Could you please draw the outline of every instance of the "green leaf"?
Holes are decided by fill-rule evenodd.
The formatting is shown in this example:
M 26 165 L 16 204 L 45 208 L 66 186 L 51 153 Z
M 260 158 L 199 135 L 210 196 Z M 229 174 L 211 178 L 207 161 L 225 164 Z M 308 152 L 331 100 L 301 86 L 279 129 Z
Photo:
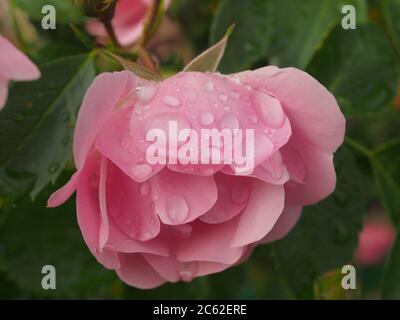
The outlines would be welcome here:
M 132 61 L 128 60 L 109 51 L 103 50 L 103 52 L 106 56 L 111 58 L 117 62 L 126 70 L 130 71 L 139 77 L 149 80 L 158 82 L 162 81 L 162 77 L 156 73 L 149 69 Z
M 372 166 L 376 183 L 385 209 L 389 215 L 393 223 L 398 226 L 400 221 L 400 140 L 398 139 L 385 144 L 376 150 L 371 161 Z
M 314 282 L 319 276 L 334 269 L 339 268 L 351 261 L 353 253 L 358 241 L 358 233 L 361 228 L 365 202 L 363 190 L 363 182 L 352 155 L 346 147 L 342 147 L 335 156 L 335 166 L 337 174 L 337 187 L 333 194 L 318 204 L 304 208 L 299 222 L 287 237 L 266 247 L 274 261 L 277 273 L 282 280 L 297 298 L 313 299 Z
M 355 290 L 347 290 L 343 288 L 342 283 L 343 277 L 346 275 L 342 273 L 342 268 L 337 269 L 329 272 L 317 278 L 314 285 L 314 296 L 316 300 L 353 300 L 360 297 L 361 290 L 359 290 L 360 285 L 358 283 Z
M 85 244 L 76 221 L 75 208 L 75 199 L 71 198 L 67 203 L 55 209 L 49 209 L 45 207 L 47 199 L 54 188 L 46 188 L 37 198 L 33 204 L 29 198 L 16 206 L 10 213 L 6 221 L 0 228 L 0 261 L 1 269 L 5 271 L 8 279 L 14 282 L 27 293 L 31 293 L 38 297 L 59 298 L 108 298 L 115 297 L 115 287 L 121 284 L 113 272 L 102 267 L 91 254 Z M 56 290 L 43 290 L 41 284 L 43 275 L 41 271 L 44 265 L 53 265 L 56 269 Z
M 223 72 L 235 72 L 249 68 L 260 60 L 265 64 L 265 60 L 269 60 L 270 64 L 281 66 L 295 66 L 303 69 L 307 67 L 316 51 L 323 45 L 324 40 L 330 32 L 342 19 L 341 8 L 347 4 L 355 5 L 357 12 L 357 22 L 363 22 L 366 18 L 366 4 L 364 0 L 343 1 L 331 0 L 312 0 L 304 1 L 282 0 L 255 0 L 251 1 L 231 0 L 223 0 L 215 16 L 211 33 L 211 41 L 219 38 L 230 24 L 236 23 L 237 27 L 221 65 Z
M 382 287 L 382 299 L 400 299 L 400 235 L 398 234 L 394 245 L 391 252 L 386 268 L 383 282 Z
M 42 13 L 42 8 L 47 5 L 51 5 L 55 7 L 56 11 L 56 21 L 62 23 L 82 23 L 86 19 L 77 7 L 69 0 L 13 0 L 16 6 L 17 6 L 28 14 L 32 19 L 36 20 L 40 20 L 46 15 Z
M 225 50 L 228 42 L 229 37 L 233 31 L 235 25 L 231 25 L 228 29 L 223 38 L 217 43 L 208 49 L 193 60 L 185 67 L 183 71 L 186 72 L 194 71 L 201 72 L 214 72 L 217 70 L 220 63 L 224 55 Z
M 46 64 L 41 67 L 42 76 L 40 80 L 32 82 L 17 83 L 11 88 L 8 102 L 5 108 L 0 114 L 0 197 L 17 200 L 28 194 L 35 197 L 41 189 L 47 185 L 50 180 L 54 182 L 71 156 L 71 144 L 75 115 L 81 103 L 86 90 L 95 77 L 95 73 L 92 54 L 63 58 Z
M 382 10 L 383 16 L 387 30 L 398 53 L 400 56 L 400 22 L 399 24 L 400 16 L 400 0 L 386 0 L 380 2 Z
M 373 115 L 388 109 L 391 105 L 396 92 L 396 87 L 399 71 L 394 52 L 384 33 L 374 25 L 359 26 L 356 30 L 344 30 L 339 27 L 334 30 L 326 41 L 324 47 L 316 54 L 307 71 L 315 77 L 333 93 L 337 99 L 342 110 L 348 117 Z

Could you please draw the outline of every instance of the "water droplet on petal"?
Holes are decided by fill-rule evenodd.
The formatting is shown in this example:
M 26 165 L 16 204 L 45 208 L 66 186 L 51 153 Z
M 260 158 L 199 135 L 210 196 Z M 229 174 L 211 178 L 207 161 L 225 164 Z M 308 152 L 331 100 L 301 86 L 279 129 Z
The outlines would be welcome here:
M 236 91 L 232 91 L 230 95 L 231 95 L 231 97 L 237 100 L 237 98 L 238 100 L 240 96 L 238 92 Z
M 203 89 L 207 91 L 212 91 L 214 88 L 214 86 L 212 82 L 207 82 L 203 85 Z
M 152 231 L 150 229 L 146 229 L 138 235 L 138 239 L 142 241 L 147 241 L 153 238 L 154 237 Z
M 214 121 L 214 115 L 210 112 L 202 112 L 200 116 L 200 121 L 202 125 L 207 126 L 211 125 Z
M 180 106 L 180 101 L 177 97 L 170 95 L 163 97 L 163 102 L 167 105 L 171 107 L 176 107 Z
M 258 121 L 258 117 L 255 115 L 249 115 L 248 119 L 254 124 L 256 124 Z
M 183 262 L 180 269 L 179 274 L 180 279 L 185 282 L 189 282 L 193 280 L 193 279 L 196 275 L 198 271 L 198 262 Z
M 280 128 L 284 123 L 285 116 L 282 108 L 280 102 L 276 98 L 272 97 L 267 94 L 259 92 L 255 96 L 255 103 L 259 114 L 262 121 L 266 124 L 272 127 Z
M 226 102 L 228 100 L 228 96 L 225 94 L 221 94 L 219 97 L 219 98 L 222 102 Z
M 135 165 L 131 170 L 131 173 L 133 177 L 139 181 L 142 181 L 146 179 L 150 176 L 152 172 L 152 168 L 150 165 L 146 164 L 137 164 L 139 165 Z
M 152 85 L 143 85 L 145 86 L 140 86 L 136 88 L 137 100 L 138 104 L 146 104 L 148 103 L 155 97 L 157 90 L 156 86 Z
M 168 198 L 166 202 L 167 212 L 169 217 L 173 223 L 180 224 L 184 224 L 187 219 L 189 215 L 189 209 L 187 201 L 181 196 L 173 196 L 169 198 Z
M 143 196 L 147 196 L 149 195 L 151 190 L 151 186 L 149 182 L 146 181 L 140 184 L 139 185 L 139 193 Z

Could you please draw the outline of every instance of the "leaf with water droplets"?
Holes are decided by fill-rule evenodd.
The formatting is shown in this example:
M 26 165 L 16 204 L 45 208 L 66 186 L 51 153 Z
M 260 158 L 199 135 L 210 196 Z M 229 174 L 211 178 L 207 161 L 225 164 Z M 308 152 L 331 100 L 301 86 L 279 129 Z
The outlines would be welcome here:
M 41 66 L 42 77 L 38 81 L 13 84 L 11 88 L 8 103 L 0 115 L 0 196 L 16 201 L 29 193 L 34 198 L 42 188 L 51 181 L 55 181 L 71 156 L 71 139 L 73 131 L 71 124 L 80 105 L 86 90 L 94 78 L 95 74 L 93 62 L 93 54 L 82 55 L 59 59 Z
M 104 50 L 103 49 L 103 53 L 117 62 L 126 70 L 130 71 L 139 77 L 143 78 L 144 79 L 158 82 L 162 81 L 162 77 L 156 73 L 149 69 L 132 61 L 126 59 L 111 52 Z
M 228 29 L 223 38 L 217 43 L 201 54 L 193 60 L 185 67 L 183 71 L 187 72 L 191 72 L 195 71 L 200 72 L 216 72 L 225 52 L 229 37 L 233 31 L 235 25 L 231 25 Z

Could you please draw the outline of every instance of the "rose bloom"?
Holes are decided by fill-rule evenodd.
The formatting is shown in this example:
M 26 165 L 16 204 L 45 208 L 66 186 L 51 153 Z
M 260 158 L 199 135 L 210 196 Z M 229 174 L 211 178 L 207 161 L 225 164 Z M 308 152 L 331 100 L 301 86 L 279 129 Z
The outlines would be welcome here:
M 117 4 L 114 17 L 112 21 L 112 24 L 118 40 L 122 46 L 128 46 L 134 43 L 141 35 L 146 15 L 148 10 L 151 5 L 153 0 L 119 0 Z M 103 41 L 107 37 L 107 33 L 103 25 L 96 19 L 91 19 L 87 24 L 87 31 L 92 35 L 99 37 Z M 165 1 L 165 8 L 169 7 L 170 0 Z
M 8 94 L 8 85 L 10 80 L 19 81 L 24 81 L 35 80 L 40 77 L 40 72 L 36 66 L 20 51 L 10 42 L 5 38 L 0 35 L 0 111 L 5 105 L 7 100 Z
M 110 269 L 114 269 L 122 280 L 130 285 L 141 288 L 153 288 L 166 282 L 189 281 L 196 277 L 219 272 L 243 261 L 248 257 L 255 246 L 277 240 L 285 236 L 298 220 L 303 206 L 315 203 L 329 195 L 335 188 L 336 178 L 332 155 L 343 142 L 345 129 L 345 120 L 333 95 L 317 81 L 305 72 L 292 68 L 265 67 L 260 69 L 227 76 L 216 73 L 183 72 L 157 84 L 138 78 L 128 71 L 100 74 L 87 92 L 78 116 L 74 139 L 73 153 L 77 171 L 66 185 L 51 196 L 48 202 L 49 207 L 60 205 L 76 190 L 77 216 L 79 225 L 89 249 L 101 264 Z M 146 133 L 152 129 L 160 129 L 167 133 L 169 121 L 176 121 L 178 128 L 190 128 L 198 132 L 202 129 L 254 129 L 254 170 L 238 174 L 236 164 L 149 164 L 146 159 L 147 142 Z
M 382 262 L 390 250 L 395 240 L 395 229 L 385 218 L 373 218 L 365 220 L 363 228 L 359 235 L 359 243 L 355 255 L 355 260 L 358 265 L 365 266 L 370 266 Z

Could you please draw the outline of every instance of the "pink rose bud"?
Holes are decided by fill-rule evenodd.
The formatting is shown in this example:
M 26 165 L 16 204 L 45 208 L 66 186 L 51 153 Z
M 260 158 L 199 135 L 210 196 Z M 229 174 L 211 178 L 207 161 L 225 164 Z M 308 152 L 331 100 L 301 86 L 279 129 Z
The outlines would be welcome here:
M 48 202 L 49 207 L 60 206 L 76 189 L 78 222 L 88 247 L 102 265 L 116 271 L 120 278 L 130 285 L 141 288 L 153 288 L 166 282 L 189 281 L 197 277 L 222 271 L 245 260 L 256 245 L 277 240 L 285 236 L 297 222 L 303 206 L 315 203 L 329 195 L 335 188 L 336 178 L 332 155 L 343 142 L 345 129 L 345 120 L 333 95 L 316 80 L 305 72 L 292 68 L 265 67 L 260 69 L 227 76 L 216 73 L 182 72 L 160 83 L 154 83 L 138 78 L 128 71 L 100 74 L 89 89 L 79 113 L 75 132 L 73 153 L 77 171 L 66 185 L 51 196 Z
M 359 242 L 355 257 L 356 262 L 360 265 L 365 266 L 373 265 L 381 262 L 389 252 L 395 239 L 395 230 L 391 224 L 385 220 L 379 219 L 370 219 L 365 222 L 362 230 L 359 235 Z
M 36 66 L 21 52 L 12 44 L 5 38 L 0 35 L 0 111 L 5 105 L 7 100 L 8 94 L 8 85 L 10 80 L 17 81 L 24 81 L 35 80 L 40 77 L 40 72 Z
M 128 46 L 132 44 L 140 38 L 144 26 L 144 22 L 149 8 L 151 5 L 153 0 L 119 0 L 116 5 L 115 14 L 112 23 L 117 39 L 122 46 Z M 107 33 L 103 25 L 97 19 L 92 19 L 87 24 L 87 31 L 92 35 L 99 37 L 102 42 L 107 37 Z M 165 7 L 167 8 L 170 2 L 169 0 L 165 1 Z

